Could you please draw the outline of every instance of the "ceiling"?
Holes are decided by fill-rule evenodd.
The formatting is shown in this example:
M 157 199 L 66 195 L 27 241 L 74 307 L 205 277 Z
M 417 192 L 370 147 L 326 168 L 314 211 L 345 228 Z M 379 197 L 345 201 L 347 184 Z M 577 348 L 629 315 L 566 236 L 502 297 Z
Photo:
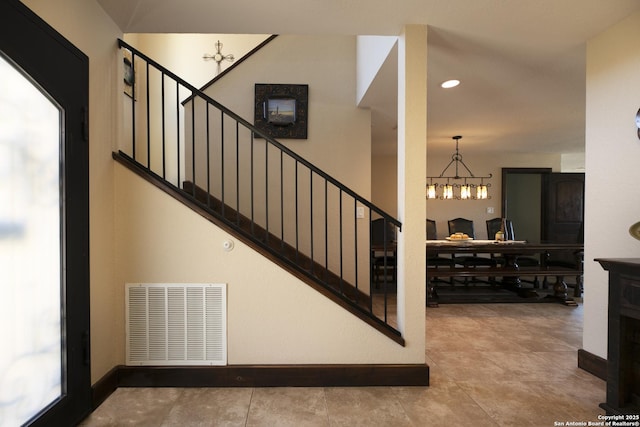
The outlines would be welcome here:
M 461 134 L 460 148 L 465 154 L 496 151 L 584 153 L 585 119 L 585 52 L 587 40 L 640 9 L 640 0 L 315 0 L 272 0 L 265 2 L 245 0 L 97 0 L 125 33 L 313 34 L 378 35 L 398 35 L 406 24 L 428 24 L 428 146 L 430 151 L 453 151 L 451 136 Z M 379 152 L 395 150 L 396 64 L 391 56 L 363 102 L 372 109 L 374 149 Z M 451 78 L 462 80 L 460 86 L 446 91 L 438 86 L 441 82 Z

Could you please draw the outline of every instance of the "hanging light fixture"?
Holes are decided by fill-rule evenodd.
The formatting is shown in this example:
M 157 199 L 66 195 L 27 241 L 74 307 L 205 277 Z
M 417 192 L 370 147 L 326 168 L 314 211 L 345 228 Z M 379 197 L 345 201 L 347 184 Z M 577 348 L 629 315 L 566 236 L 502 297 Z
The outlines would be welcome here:
M 443 189 L 443 193 L 442 198 L 445 199 L 452 199 L 454 198 L 453 187 L 448 181 L 446 184 L 442 185 Z
M 463 161 L 462 156 L 459 152 L 459 140 L 463 137 L 458 135 L 451 138 L 455 140 L 456 146 L 455 151 L 450 162 L 444 169 L 439 176 L 426 177 L 430 181 L 427 185 L 427 199 L 459 199 L 463 200 L 470 199 L 489 199 L 488 190 L 490 183 L 485 183 L 484 180 L 492 178 L 492 174 L 485 176 L 475 176 Z M 453 164 L 455 167 L 455 176 L 446 176 L 447 171 Z M 459 176 L 459 165 L 462 165 L 468 174 L 468 176 Z M 433 180 L 442 180 L 446 179 L 446 183 L 439 184 Z M 442 190 L 441 196 L 436 193 L 439 186 Z M 465 180 L 462 184 L 455 183 L 455 180 Z M 481 181 L 477 184 L 468 181 L 479 180 Z M 459 193 L 456 195 L 453 189 L 459 189 Z M 453 185 L 449 180 L 454 180 Z
M 460 198 L 464 200 L 468 199 L 472 197 L 471 192 L 471 185 L 465 182 L 465 183 L 460 186 Z
M 477 192 L 476 199 L 488 199 L 488 185 L 481 183 L 481 184 L 477 186 Z
M 433 184 L 431 183 L 427 185 L 427 198 L 430 199 L 436 198 L 436 184 Z

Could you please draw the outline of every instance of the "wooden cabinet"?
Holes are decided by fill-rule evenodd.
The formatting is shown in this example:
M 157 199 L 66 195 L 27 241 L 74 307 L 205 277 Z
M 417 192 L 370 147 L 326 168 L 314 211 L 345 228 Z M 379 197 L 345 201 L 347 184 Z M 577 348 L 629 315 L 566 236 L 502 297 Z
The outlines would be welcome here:
M 608 338 L 607 387 L 606 402 L 600 405 L 608 414 L 636 416 L 640 413 L 640 258 L 625 258 L 621 259 L 596 259 L 609 274 Z M 628 421 L 640 421 L 636 418 Z

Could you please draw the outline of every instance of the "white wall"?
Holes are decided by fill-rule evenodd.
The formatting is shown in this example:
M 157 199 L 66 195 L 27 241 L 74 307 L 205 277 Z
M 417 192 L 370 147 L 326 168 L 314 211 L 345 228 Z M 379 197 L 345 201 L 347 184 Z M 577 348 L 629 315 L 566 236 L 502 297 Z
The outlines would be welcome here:
M 397 37 L 383 36 L 357 36 L 357 76 L 356 103 L 359 104 L 369 88 L 393 47 L 398 39 Z
M 640 242 L 632 238 L 628 232 L 629 227 L 640 219 L 640 200 L 637 187 L 640 177 L 638 162 L 640 158 L 640 142 L 633 119 L 640 106 L 640 50 L 637 45 L 640 38 L 640 13 L 636 13 L 590 41 L 587 46 L 586 101 L 586 184 L 584 315 L 583 347 L 587 351 L 603 358 L 607 357 L 607 335 L 608 275 L 593 259 L 598 258 L 637 257 L 640 252 Z

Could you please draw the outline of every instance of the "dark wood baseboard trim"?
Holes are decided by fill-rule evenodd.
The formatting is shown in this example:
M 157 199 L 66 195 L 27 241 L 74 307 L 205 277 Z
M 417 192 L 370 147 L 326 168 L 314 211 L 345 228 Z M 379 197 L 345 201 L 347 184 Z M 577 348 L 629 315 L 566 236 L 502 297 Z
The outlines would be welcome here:
M 273 365 L 257 366 L 237 365 L 220 367 L 120 367 L 119 382 L 121 386 L 160 386 L 183 387 L 303 387 L 352 386 L 397 386 L 402 385 L 429 386 L 429 367 L 425 365 Z
M 92 386 L 92 410 L 94 410 L 108 398 L 119 386 L 118 373 L 121 367 L 117 366 L 113 368 Z
M 583 349 L 578 349 L 578 367 L 584 370 L 601 379 L 606 381 L 607 377 L 607 360 L 602 358 L 587 351 Z
M 117 387 L 307 387 L 368 386 L 429 386 L 429 366 L 425 364 L 413 364 L 410 365 L 242 365 L 215 367 L 150 367 L 116 366 L 92 387 L 93 391 L 94 408 L 101 404 Z

